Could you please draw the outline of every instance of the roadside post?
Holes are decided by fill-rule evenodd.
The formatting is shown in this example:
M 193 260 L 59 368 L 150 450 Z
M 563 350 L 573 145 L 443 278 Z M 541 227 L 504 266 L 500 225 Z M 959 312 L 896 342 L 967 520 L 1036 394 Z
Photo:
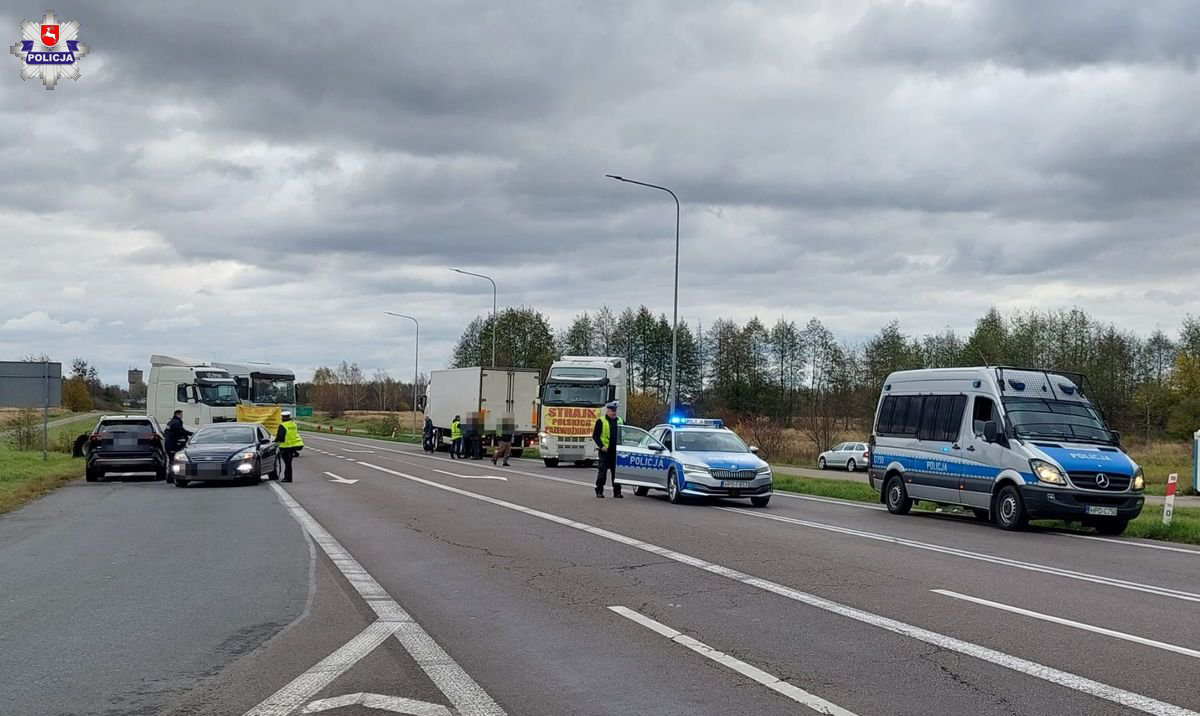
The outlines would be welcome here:
M 48 361 L 43 361 L 43 384 L 44 389 L 43 416 L 43 430 L 42 441 L 43 461 L 48 461 L 48 411 L 50 399 L 50 373 Z
M 1200 429 L 1194 433 L 1193 456 L 1193 493 L 1200 495 Z
M 1172 520 L 1176 489 L 1178 478 L 1177 473 L 1173 473 L 1168 476 L 1162 521 L 1165 526 L 1169 526 Z

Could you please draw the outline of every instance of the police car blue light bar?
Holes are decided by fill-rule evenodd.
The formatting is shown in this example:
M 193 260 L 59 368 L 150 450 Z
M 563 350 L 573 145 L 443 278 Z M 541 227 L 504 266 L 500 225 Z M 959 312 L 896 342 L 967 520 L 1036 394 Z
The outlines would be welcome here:
M 723 422 L 719 419 L 686 418 L 680 417 L 671 417 L 670 423 L 677 425 L 683 425 L 700 426 L 720 428 L 723 427 Z

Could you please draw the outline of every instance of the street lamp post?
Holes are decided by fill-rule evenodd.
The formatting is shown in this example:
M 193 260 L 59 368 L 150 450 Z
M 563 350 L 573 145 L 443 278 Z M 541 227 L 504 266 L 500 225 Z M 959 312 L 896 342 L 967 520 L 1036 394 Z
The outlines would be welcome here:
M 673 191 L 665 187 L 634 180 L 615 175 L 607 174 L 606 177 L 623 182 L 664 191 L 671 195 L 676 204 L 675 260 L 674 275 L 674 293 L 672 331 L 672 363 L 670 393 L 670 408 L 669 417 L 675 414 L 677 400 L 677 340 L 678 318 L 678 290 L 680 242 L 679 238 L 680 220 L 680 204 L 677 196 Z
M 492 363 L 491 367 L 496 367 L 496 335 L 498 330 L 496 314 L 497 300 L 496 301 L 497 294 L 495 281 L 490 277 L 482 274 L 474 273 L 455 268 L 450 269 L 457 273 L 482 278 L 491 282 L 493 288 L 492 341 Z
M 387 311 L 386 314 L 397 317 L 413 320 L 416 327 L 416 333 L 414 353 L 414 369 L 413 392 L 412 406 L 413 412 L 413 435 L 416 436 L 417 424 L 417 388 L 419 373 L 419 322 L 414 316 Z

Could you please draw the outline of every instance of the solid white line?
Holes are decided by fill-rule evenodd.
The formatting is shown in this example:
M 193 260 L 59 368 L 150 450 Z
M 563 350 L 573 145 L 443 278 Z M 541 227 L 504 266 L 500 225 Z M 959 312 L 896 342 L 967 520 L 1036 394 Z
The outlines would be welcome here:
M 608 530 L 517 504 L 360 461 L 360 465 L 415 482 L 505 508 L 575 529 L 694 567 L 835 614 L 939 647 L 979 659 L 1030 676 L 1156 716 L 1200 716 L 1196 712 L 1011 655 L 836 602 L 740 572 L 733 569 Z
M 462 716 L 506 716 L 504 711 L 432 638 L 383 588 L 348 551 L 278 484 L 270 483 L 280 500 L 376 614 L 381 622 L 395 624 L 394 634 L 406 650 Z
M 502 476 L 486 475 L 465 475 L 431 468 L 432 471 L 445 475 L 466 479 L 485 479 L 507 481 L 507 478 Z
M 1080 539 L 1092 540 L 1121 545 L 1154 549 L 1179 553 L 1200 557 L 1200 550 L 1191 549 L 1162 544 L 1155 544 L 1143 541 L 1125 540 L 1088 535 L 1059 531 L 1051 531 L 1050 533 L 1055 535 Z
M 905 546 L 1024 570 L 1052 575 L 1193 602 L 1200 602 L 1200 594 L 1086 573 L 1051 566 L 1019 561 L 998 556 L 916 541 L 903 538 L 779 515 L 773 515 L 743 508 L 723 507 L 713 507 L 716 509 L 791 524 Z
M 381 621 L 376 621 L 363 630 L 360 634 L 247 712 L 244 716 L 286 716 L 328 685 L 396 632 L 401 624 Z
M 1196 658 L 1200 658 L 1200 651 L 1108 629 L 1003 604 L 942 589 L 933 589 L 932 592 L 946 596 L 1018 614 L 1036 619 L 1092 632 Z
M 412 716 L 452 716 L 451 711 L 444 706 L 406 698 L 358 692 L 353 694 L 317 700 L 308 704 L 302 713 L 315 713 L 355 705 L 362 705 L 369 709 L 374 709 Z
M 784 681 L 773 675 L 725 653 L 719 651 L 699 641 L 624 606 L 608 606 L 609 609 L 689 649 L 777 692 L 819 713 L 828 716 L 856 716 L 854 713 Z

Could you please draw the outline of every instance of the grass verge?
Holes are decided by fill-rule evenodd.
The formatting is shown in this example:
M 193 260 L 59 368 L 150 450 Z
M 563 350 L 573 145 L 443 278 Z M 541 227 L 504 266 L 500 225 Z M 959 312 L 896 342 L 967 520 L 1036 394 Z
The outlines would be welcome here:
M 786 475 L 775 475 L 773 489 L 804 494 L 843 499 L 862 502 L 879 502 L 879 494 L 867 484 L 854 481 L 805 477 Z
M 43 461 L 41 451 L 17 451 L 0 449 L 0 514 L 7 512 L 60 486 L 66 482 L 78 477 L 82 471 L 82 462 L 60 453 L 49 453 L 48 460 Z

